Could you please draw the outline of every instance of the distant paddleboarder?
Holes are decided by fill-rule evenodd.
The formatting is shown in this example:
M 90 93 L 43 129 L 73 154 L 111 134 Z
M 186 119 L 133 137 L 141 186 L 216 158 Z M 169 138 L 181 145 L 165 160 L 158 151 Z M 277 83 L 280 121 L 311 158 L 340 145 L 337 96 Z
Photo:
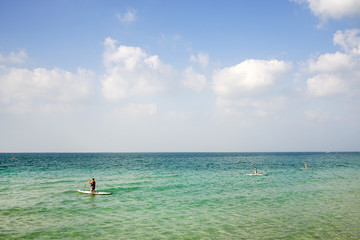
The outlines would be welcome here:
M 306 161 L 305 160 L 304 165 L 305 169 L 307 169 L 307 165 L 308 165 Z
M 92 181 L 89 181 L 91 188 L 91 192 L 96 192 L 95 189 L 96 185 L 95 178 L 92 178 Z
M 258 174 L 256 166 L 254 166 L 254 174 L 257 175 L 258 175 Z

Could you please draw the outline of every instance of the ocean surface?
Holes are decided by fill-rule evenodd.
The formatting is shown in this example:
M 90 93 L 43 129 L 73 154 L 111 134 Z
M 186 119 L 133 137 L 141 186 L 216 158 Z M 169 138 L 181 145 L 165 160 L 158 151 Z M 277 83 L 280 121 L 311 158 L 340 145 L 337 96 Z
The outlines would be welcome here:
M 0 153 L 0 239 L 360 239 L 360 153 L 12 153 Z M 109 196 L 91 195 L 76 193 L 77 188 L 91 190 L 87 181 L 93 177 L 97 180 L 97 190 L 112 192 Z M 254 166 L 266 176 L 252 176 Z M 308 162 L 308 169 L 304 169 L 304 161 Z

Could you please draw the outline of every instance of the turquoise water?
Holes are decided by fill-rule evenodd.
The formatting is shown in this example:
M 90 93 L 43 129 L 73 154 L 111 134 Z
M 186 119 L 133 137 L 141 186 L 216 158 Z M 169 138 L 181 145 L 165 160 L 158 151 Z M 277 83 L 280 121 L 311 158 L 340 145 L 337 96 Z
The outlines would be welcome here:
M 0 239 L 212 239 L 360 239 L 360 153 L 23 153 L 9 154 L 1 153 L 0 158 Z M 94 176 L 97 181 L 97 190 L 113 192 L 111 196 L 92 196 L 77 193 L 75 189 L 83 189 L 89 178 Z M 253 171 L 253 166 L 257 167 L 259 173 L 267 173 L 267 176 L 249 176 Z M 304 161 L 308 162 L 308 170 L 302 169 Z M 85 189 L 89 190 L 88 183 Z

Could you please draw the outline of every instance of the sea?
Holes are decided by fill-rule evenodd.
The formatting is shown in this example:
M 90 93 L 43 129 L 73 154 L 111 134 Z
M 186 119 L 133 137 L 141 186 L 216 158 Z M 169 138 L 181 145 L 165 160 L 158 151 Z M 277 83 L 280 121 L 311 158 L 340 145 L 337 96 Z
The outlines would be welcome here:
M 293 152 L 291 153 L 0 153 L 0 239 L 328 239 L 360 239 L 360 152 Z M 113 193 L 110 195 L 92 195 L 77 193 L 77 189 L 91 190 L 88 181 L 94 177 L 97 183 L 96 190 Z M 253 175 L 255 165 L 260 175 Z M 308 165 L 307 169 L 303 168 L 305 160 Z

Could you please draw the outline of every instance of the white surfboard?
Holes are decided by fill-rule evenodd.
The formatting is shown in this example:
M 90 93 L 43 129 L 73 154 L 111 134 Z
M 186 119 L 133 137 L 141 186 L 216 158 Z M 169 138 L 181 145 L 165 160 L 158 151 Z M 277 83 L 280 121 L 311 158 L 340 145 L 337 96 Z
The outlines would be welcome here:
M 102 192 L 96 191 L 94 192 L 82 190 L 77 190 L 77 192 L 86 194 L 97 195 L 110 195 L 113 193 L 109 192 Z

